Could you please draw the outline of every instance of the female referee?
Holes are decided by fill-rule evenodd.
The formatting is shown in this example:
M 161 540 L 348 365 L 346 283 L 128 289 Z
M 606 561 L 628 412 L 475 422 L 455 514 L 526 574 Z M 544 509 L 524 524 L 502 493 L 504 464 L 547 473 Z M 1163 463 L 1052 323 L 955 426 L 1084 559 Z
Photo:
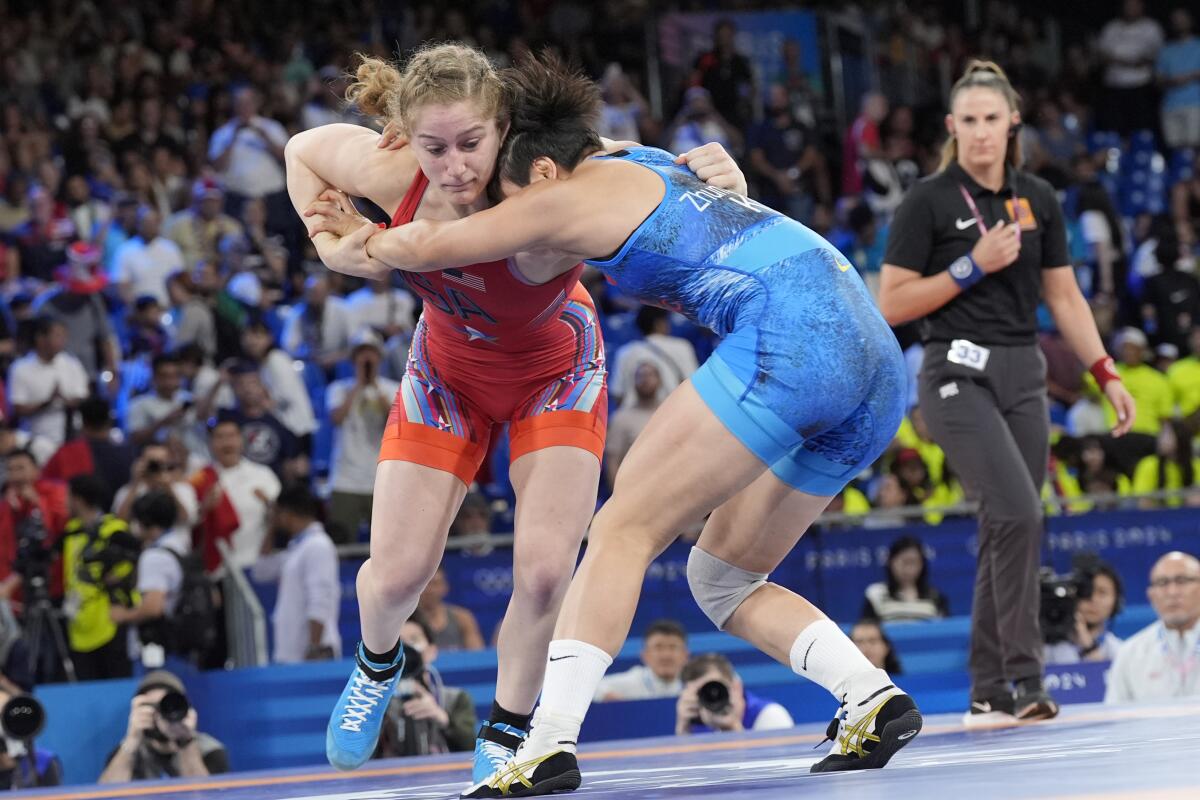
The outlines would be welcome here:
M 383 232 L 365 224 L 343 237 L 337 209 L 321 203 L 304 213 L 322 219 L 319 251 L 330 268 L 357 270 L 390 265 L 420 271 L 502 257 L 504 253 L 550 250 L 589 260 L 624 292 L 647 302 L 677 310 L 723 337 L 713 356 L 658 409 L 620 467 L 611 499 L 593 520 L 587 552 L 567 594 L 549 651 L 545 682 L 531 733 L 508 765 L 465 793 L 470 798 L 573 790 L 581 784 L 575 750 L 580 725 L 603 674 L 629 631 L 646 568 L 688 524 L 712 512 L 688 561 L 687 575 L 694 598 L 716 626 L 746 639 L 831 692 L 845 709 L 829 727 L 834 749 L 813 771 L 878 768 L 920 731 L 921 717 L 914 703 L 808 600 L 766 579 L 811 523 L 853 476 L 885 450 L 903 417 L 906 378 L 898 345 L 851 264 L 815 232 L 741 195 L 706 187 L 662 150 L 636 147 L 606 156 L 590 123 L 599 105 L 598 88 L 553 60 L 527 60 L 510 71 L 512 125 L 498 164 L 506 193 L 533 182 L 494 208 L 454 222 L 420 222 Z
M 1036 340 L 1036 311 L 1041 295 L 1073 351 L 1090 369 L 1119 415 L 1113 435 L 1124 435 L 1133 423 L 1134 405 L 1106 353 L 1088 305 L 1079 290 L 1068 257 L 1062 211 L 1048 183 L 1020 169 L 1018 97 L 1001 69 L 993 63 L 974 61 L 952 89 L 946 123 L 948 134 L 940 171 L 917 184 L 900 205 L 892 222 L 881 276 L 880 309 L 893 326 L 917 320 L 925 350 L 918 390 L 920 408 L 932 433 L 971 496 L 980 501 L 978 552 L 970 649 L 971 701 L 965 724 L 979 726 L 1056 716 L 1059 707 L 1044 688 L 1038 574 L 1043 523 L 1039 496 L 1047 468 L 1049 430 L 1044 360 Z

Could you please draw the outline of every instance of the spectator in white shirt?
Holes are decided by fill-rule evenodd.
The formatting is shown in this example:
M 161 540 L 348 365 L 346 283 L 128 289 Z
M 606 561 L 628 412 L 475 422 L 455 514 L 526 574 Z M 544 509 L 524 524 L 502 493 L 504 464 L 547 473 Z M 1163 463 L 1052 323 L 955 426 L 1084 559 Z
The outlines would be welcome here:
M 194 487 L 184 479 L 186 465 L 179 463 L 167 445 L 162 443 L 151 443 L 145 447 L 132 468 L 132 481 L 117 490 L 113 502 L 113 513 L 124 520 L 132 520 L 135 502 L 146 494 L 157 491 L 167 492 L 175 499 L 178 525 L 190 528 L 198 521 L 199 502 Z
M 641 363 L 649 361 L 658 368 L 661 380 L 659 394 L 661 400 L 699 368 L 693 345 L 685 339 L 670 334 L 670 314 L 665 310 L 650 306 L 643 306 L 636 314 L 636 324 L 644 338 L 632 341 L 620 348 L 615 354 L 613 371 L 610 375 L 610 393 L 623 404 L 634 400 L 633 384 L 636 370 Z
M 644 634 L 641 655 L 641 664 L 623 672 L 607 675 L 602 679 L 597 692 L 597 699 L 604 701 L 647 699 L 678 696 L 684 686 L 680 674 L 689 657 L 686 632 L 682 626 L 673 620 L 662 619 L 652 623 Z
M 227 191 L 243 197 L 259 198 L 284 191 L 286 187 L 284 167 L 284 150 L 288 137 L 286 129 L 276 121 L 259 115 L 261 102 L 258 92 L 249 86 L 235 92 L 233 99 L 235 117 L 212 133 L 208 152 L 209 158 Z
M 1118 652 L 1107 677 L 1105 702 L 1111 704 L 1200 696 L 1200 559 L 1176 550 L 1162 556 L 1151 570 L 1147 594 L 1158 617 L 1157 621 L 1126 640 Z
M 273 403 L 271 410 L 290 431 L 301 440 L 301 451 L 307 454 L 311 452 L 311 434 L 317 429 L 317 423 L 305 383 L 296 367 L 297 362 L 283 350 L 276 347 L 269 327 L 260 318 L 249 321 L 243 330 L 241 340 L 244 355 L 258 367 L 260 375 Z
M 192 400 L 191 396 L 181 388 L 182 377 L 179 362 L 176 356 L 164 353 L 154 357 L 152 364 L 152 391 L 131 400 L 127 416 L 127 427 L 134 445 L 143 446 L 153 441 L 161 441 L 168 433 L 177 432 L 183 434 Z
M 333 535 L 341 543 L 357 541 L 361 528 L 369 526 L 378 453 L 390 408 L 401 384 L 378 375 L 383 353 L 379 339 L 372 331 L 364 330 L 355 337 L 352 355 L 356 376 L 336 381 L 327 388 L 326 401 L 330 422 L 334 427 L 330 477 L 332 489 L 329 518 Z
M 14 362 L 10 368 L 7 387 L 8 397 L 14 416 L 21 420 L 22 427 L 34 436 L 50 442 L 56 450 L 68 439 L 69 428 L 75 410 L 89 394 L 88 376 L 79 360 L 66 351 L 67 333 L 62 323 L 48 318 L 39 318 L 34 322 L 32 331 L 34 347 L 29 353 Z
M 341 658 L 342 649 L 338 623 L 341 589 L 336 548 L 317 518 L 319 503 L 307 485 L 296 483 L 285 488 L 276 499 L 273 516 L 275 529 L 281 539 L 287 537 L 286 551 L 265 554 L 255 565 L 252 573 L 257 581 L 278 581 L 279 589 L 272 617 L 274 640 L 274 662 L 290 663 Z
M 351 332 L 352 320 L 341 297 L 331 296 L 328 278 L 325 274 L 316 274 L 308 277 L 305 283 L 305 300 L 290 308 L 282 335 L 282 345 L 294 358 L 314 362 L 327 371 L 331 370 L 347 357 Z
M 1139 130 L 1153 130 L 1157 122 L 1157 94 L 1154 90 L 1155 65 L 1164 41 L 1162 28 L 1157 21 L 1145 15 L 1143 0 L 1124 0 L 1122 17 L 1109 21 L 1102 29 L 1098 43 L 1098 50 L 1106 64 L 1103 79 L 1105 94 L 1098 106 L 1099 128 L 1127 134 Z
M 386 341 L 397 335 L 403 335 L 412 332 L 415 301 L 410 292 L 391 286 L 387 280 L 368 280 L 363 287 L 345 296 L 345 307 L 354 325 L 369 327 Z
M 161 218 L 158 211 L 148 206 L 144 206 L 138 212 L 137 235 L 121 245 L 115 254 L 113 279 L 124 302 L 130 305 L 135 298 L 145 295 L 153 296 L 164 307 L 171 305 L 166 284 L 169 276 L 185 267 L 182 252 L 176 243 L 160 235 L 161 227 Z
M 215 506 L 227 499 L 236 514 L 238 526 L 230 536 L 234 564 L 239 567 L 249 567 L 259 558 L 267 532 L 268 511 L 281 489 L 280 481 L 272 470 L 243 457 L 244 441 L 241 431 L 234 420 L 220 414 L 210 430 L 210 447 L 213 458 L 211 466 L 217 476 L 217 483 L 201 500 L 200 517 L 204 518 Z
M 131 648 L 138 652 L 142 643 L 154 644 L 166 651 L 175 648 L 174 633 L 170 627 L 170 621 L 178 603 L 184 579 L 181 559 L 191 553 L 191 534 L 184 520 L 179 517 L 177 499 L 168 492 L 157 488 L 141 496 L 132 505 L 131 531 L 142 541 L 143 549 L 137 561 L 137 583 L 138 603 L 131 608 L 114 605 L 110 612 L 115 623 L 132 625 L 137 630 L 131 630 Z

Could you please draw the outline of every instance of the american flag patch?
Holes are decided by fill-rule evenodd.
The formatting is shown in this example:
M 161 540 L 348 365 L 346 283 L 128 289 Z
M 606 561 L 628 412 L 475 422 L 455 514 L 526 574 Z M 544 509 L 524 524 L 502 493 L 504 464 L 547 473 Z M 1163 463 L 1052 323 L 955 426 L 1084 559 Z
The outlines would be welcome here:
M 444 279 L 473 289 L 482 292 L 486 293 L 485 283 L 483 278 L 479 276 L 462 272 L 456 269 L 448 269 L 441 272 Z

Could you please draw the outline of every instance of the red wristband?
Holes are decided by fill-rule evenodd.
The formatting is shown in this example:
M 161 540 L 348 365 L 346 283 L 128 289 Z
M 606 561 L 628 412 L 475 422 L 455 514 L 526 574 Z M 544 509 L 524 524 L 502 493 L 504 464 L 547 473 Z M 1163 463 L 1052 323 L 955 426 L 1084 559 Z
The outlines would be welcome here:
M 1121 377 L 1115 368 L 1113 358 L 1106 356 L 1093 363 L 1089 369 L 1090 372 L 1097 382 L 1102 392 L 1110 381 L 1120 381 Z
M 387 229 L 389 225 L 385 222 L 378 222 L 376 226 L 380 229 Z

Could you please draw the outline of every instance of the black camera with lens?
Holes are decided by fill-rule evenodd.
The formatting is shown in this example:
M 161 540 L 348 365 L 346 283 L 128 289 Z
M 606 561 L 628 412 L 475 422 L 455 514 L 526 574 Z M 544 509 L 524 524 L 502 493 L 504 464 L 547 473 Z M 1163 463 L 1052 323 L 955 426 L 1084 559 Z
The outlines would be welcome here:
M 15 525 L 16 553 L 13 568 L 21 577 L 25 585 L 36 594 L 38 590 L 44 588 L 48 579 L 53 555 L 47 545 L 47 530 L 39 508 L 31 513 Z
M 34 697 L 27 695 L 19 695 L 10 699 L 0 710 L 0 732 L 2 732 L 9 755 L 24 755 L 24 752 L 14 753 L 15 743 L 31 741 L 40 733 L 44 726 L 46 718 L 44 708 Z
M 164 721 L 170 724 L 183 722 L 191 708 L 188 698 L 180 692 L 169 689 L 157 703 L 157 712 Z
M 731 701 L 730 690 L 726 683 L 719 680 L 712 680 L 701 685 L 697 691 L 697 698 L 700 706 L 711 713 L 719 715 L 727 712 L 731 707 Z
M 1094 553 L 1079 553 L 1072 560 L 1072 571 L 1064 575 L 1056 574 L 1050 567 L 1043 567 L 1039 573 L 1041 602 L 1040 613 L 1040 624 L 1044 641 L 1048 644 L 1053 644 L 1071 639 L 1076 627 L 1075 619 L 1078 602 L 1092 597 L 1096 574 L 1109 569 Z M 1117 610 L 1120 608 L 1120 590 L 1118 586 Z

